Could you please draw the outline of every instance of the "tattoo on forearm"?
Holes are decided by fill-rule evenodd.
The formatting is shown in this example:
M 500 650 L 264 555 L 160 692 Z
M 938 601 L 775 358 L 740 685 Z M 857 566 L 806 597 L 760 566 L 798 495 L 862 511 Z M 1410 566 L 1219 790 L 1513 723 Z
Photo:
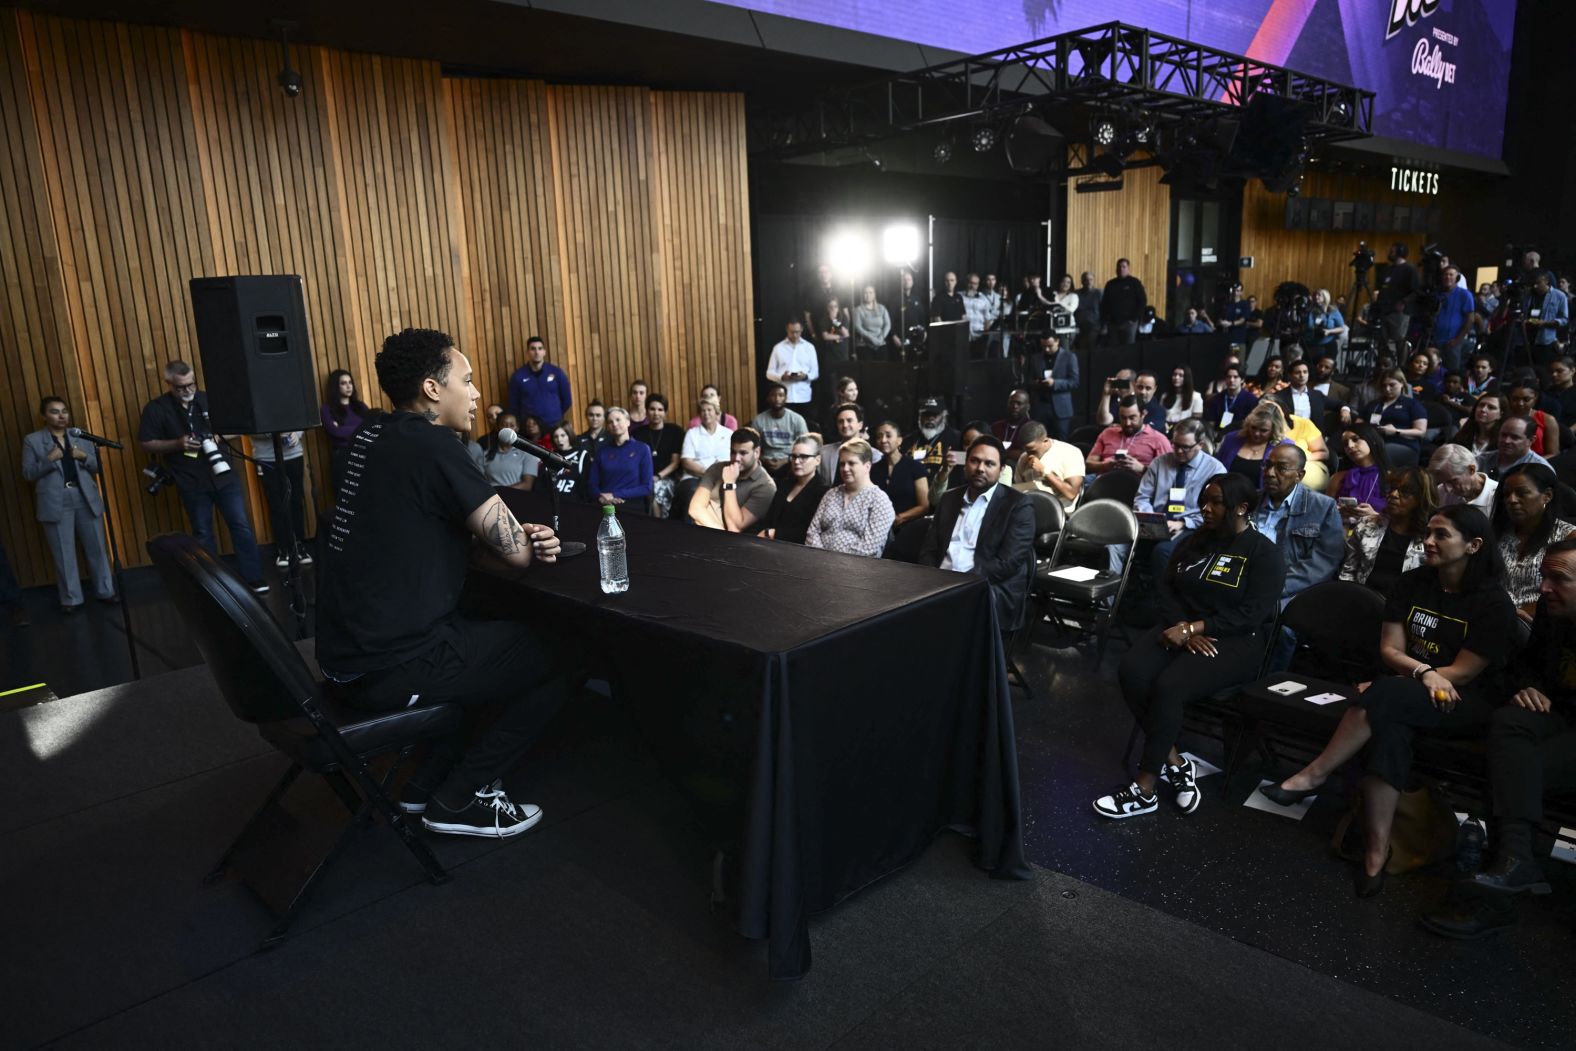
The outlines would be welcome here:
M 506 557 L 514 555 L 525 548 L 526 542 L 525 532 L 506 505 L 500 500 L 494 508 L 485 514 L 483 526 L 484 541 L 497 553 Z

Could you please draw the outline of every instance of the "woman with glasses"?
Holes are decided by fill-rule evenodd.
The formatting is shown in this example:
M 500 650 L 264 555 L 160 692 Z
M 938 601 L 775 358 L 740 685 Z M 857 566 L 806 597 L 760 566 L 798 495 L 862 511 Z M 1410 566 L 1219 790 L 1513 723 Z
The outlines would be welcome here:
M 1387 592 L 1380 639 L 1380 657 L 1391 673 L 1374 681 L 1348 708 L 1323 751 L 1304 768 L 1278 785 L 1265 786 L 1263 794 L 1278 805 L 1291 806 L 1316 793 L 1333 772 L 1367 748 L 1366 773 L 1362 780 L 1362 826 L 1366 840 L 1354 879 L 1357 896 L 1367 898 L 1382 891 L 1396 806 L 1408 780 L 1416 737 L 1423 732 L 1452 737 L 1482 736 L 1495 706 L 1501 701 L 1499 674 L 1514 644 L 1514 609 L 1505 590 L 1504 571 L 1488 520 L 1475 506 L 1456 505 L 1440 509 L 1428 521 L 1422 566 L 1401 575 Z
M 1341 517 L 1349 528 L 1360 519 L 1385 512 L 1387 487 L 1384 479 L 1390 467 L 1381 434 L 1370 424 L 1360 421 L 1343 428 L 1340 437 L 1343 460 L 1349 465 L 1331 477 L 1326 493 L 1337 500 Z
M 818 478 L 822 444 L 816 436 L 808 435 L 797 439 L 793 444 L 789 458 L 787 476 L 777 488 L 772 503 L 763 517 L 759 535 L 764 538 L 801 544 L 805 542 L 810 523 L 829 487 Z
M 1406 468 L 1389 474 L 1390 483 L 1384 502 L 1385 512 L 1359 515 L 1347 540 L 1347 554 L 1338 575 L 1339 579 L 1362 584 L 1385 595 L 1402 574 L 1418 567 L 1424 561 L 1423 540 L 1429 521 L 1436 509 L 1435 489 L 1425 472 L 1418 468 Z

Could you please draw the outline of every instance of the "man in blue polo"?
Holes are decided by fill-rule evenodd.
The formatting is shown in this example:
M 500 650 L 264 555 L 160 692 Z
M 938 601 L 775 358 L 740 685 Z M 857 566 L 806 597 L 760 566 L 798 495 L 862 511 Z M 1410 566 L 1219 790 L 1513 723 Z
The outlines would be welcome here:
M 523 422 L 528 415 L 541 419 L 544 434 L 569 417 L 572 401 L 569 379 L 562 369 L 548 361 L 545 343 L 539 336 L 532 336 L 527 343 L 528 361 L 511 376 L 508 386 L 508 400 L 511 413 Z
M 1443 287 L 1431 337 L 1432 345 L 1438 347 L 1447 372 L 1462 371 L 1466 354 L 1475 349 L 1470 342 L 1476 316 L 1476 298 L 1461 284 L 1459 268 L 1448 264 L 1441 271 Z

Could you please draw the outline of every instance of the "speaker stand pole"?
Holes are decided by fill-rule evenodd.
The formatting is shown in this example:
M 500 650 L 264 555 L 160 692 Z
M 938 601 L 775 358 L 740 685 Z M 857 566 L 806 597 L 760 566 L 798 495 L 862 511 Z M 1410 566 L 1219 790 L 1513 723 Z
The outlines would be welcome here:
M 132 632 L 128 596 L 124 585 L 122 560 L 119 554 L 117 539 L 113 524 L 112 506 L 108 498 L 110 486 L 105 484 L 100 487 L 102 501 L 104 505 L 104 523 L 109 546 L 113 576 L 120 608 L 122 624 L 127 640 L 129 661 L 133 680 L 141 680 L 140 664 L 137 652 L 137 644 Z M 99 452 L 101 460 L 101 477 L 105 472 L 107 447 L 100 447 Z
M 560 521 L 560 493 L 557 483 L 558 477 L 564 473 L 565 468 L 559 468 L 548 477 L 552 520 L 551 525 L 554 532 L 560 539 L 559 559 L 575 557 L 585 553 L 587 546 L 584 542 L 563 540 Z
M 270 468 L 277 472 L 282 507 L 278 516 L 285 524 L 285 541 L 288 561 L 284 584 L 288 594 L 288 605 L 296 626 L 296 637 L 298 641 L 307 638 L 306 625 L 306 605 L 301 581 L 298 542 L 300 538 L 296 537 L 291 507 L 292 486 L 284 466 L 282 432 L 273 431 L 271 437 L 275 463 L 263 466 L 265 470 Z M 276 547 L 280 539 L 276 536 Z

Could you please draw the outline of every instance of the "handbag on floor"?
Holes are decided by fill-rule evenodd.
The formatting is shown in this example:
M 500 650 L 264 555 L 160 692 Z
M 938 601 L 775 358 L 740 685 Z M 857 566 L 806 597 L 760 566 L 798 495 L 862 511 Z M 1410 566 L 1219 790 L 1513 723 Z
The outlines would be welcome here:
M 1458 825 L 1453 809 L 1437 786 L 1426 783 L 1420 787 L 1402 793 L 1398 801 L 1390 838 L 1391 855 L 1385 869 L 1389 875 L 1399 875 L 1453 857 L 1457 847 Z M 1329 846 L 1335 855 L 1353 863 L 1361 862 L 1364 851 L 1362 828 L 1363 796 L 1360 790 L 1354 794 L 1349 810 L 1338 820 Z

